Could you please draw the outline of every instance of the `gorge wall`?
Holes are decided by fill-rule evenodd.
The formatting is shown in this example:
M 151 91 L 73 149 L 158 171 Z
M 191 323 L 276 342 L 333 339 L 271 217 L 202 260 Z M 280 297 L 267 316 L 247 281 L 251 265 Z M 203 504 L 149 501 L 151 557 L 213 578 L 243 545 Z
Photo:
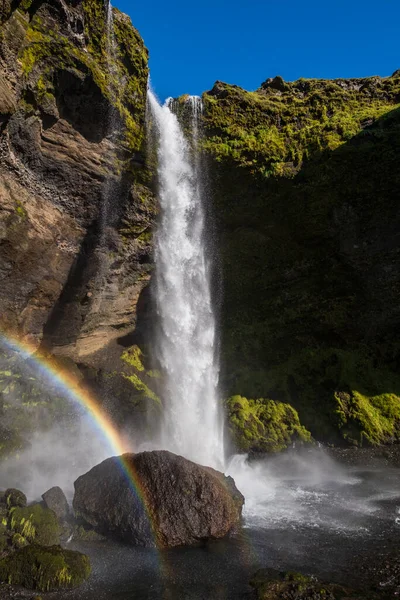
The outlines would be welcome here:
M 106 10 L 102 0 L 68 1 L 60 0 L 34 1 L 3 2 L 1 10 L 0 57 L 0 310 L 2 331 L 30 344 L 32 348 L 51 356 L 78 375 L 84 374 L 111 406 L 115 401 L 122 420 L 145 395 L 147 388 L 138 377 L 128 380 L 134 368 L 120 358 L 132 342 L 130 338 L 137 326 L 137 305 L 149 280 L 151 268 L 151 232 L 156 212 L 154 196 L 149 188 L 150 175 L 145 166 L 145 117 L 148 71 L 148 51 L 127 16 L 114 9 L 115 53 L 111 57 L 107 49 Z M 9 370 L 5 369 L 1 378 L 4 406 L 10 382 Z
M 317 439 L 335 443 L 376 443 L 398 439 L 400 410 L 398 369 L 400 357 L 398 339 L 400 320 L 398 297 L 399 291 L 400 129 L 400 70 L 390 77 L 326 81 L 302 79 L 289 84 L 278 77 L 268 80 L 254 93 L 219 82 L 204 96 L 206 136 L 205 149 L 212 156 L 213 204 L 220 238 L 224 295 L 222 319 L 224 381 L 228 394 L 239 394 L 252 398 L 270 398 L 291 404 L 299 412 L 300 420 Z M 236 398 L 230 402 L 231 414 L 239 428 L 239 438 L 244 445 L 248 442 L 242 431 L 250 430 L 254 441 L 276 411 L 273 404 L 249 403 Z
M 219 82 L 204 97 L 204 151 L 209 160 L 210 196 L 221 269 L 222 392 L 227 396 L 233 432 L 240 447 L 253 450 L 278 449 L 297 437 L 335 443 L 376 443 L 396 441 L 400 436 L 399 323 L 399 242 L 400 72 L 391 77 L 330 81 L 302 80 L 289 84 L 277 76 L 253 93 Z M 0 315 L 2 331 L 19 337 L 85 378 L 123 423 L 136 407 L 158 406 L 157 373 L 150 365 L 148 347 L 152 316 L 148 292 L 152 268 L 152 233 L 157 212 L 151 157 L 146 157 L 145 128 L 148 71 L 146 47 L 127 17 L 114 8 L 115 54 L 110 58 L 107 46 L 106 13 L 103 0 L 4 0 L 0 8 Z M 0 384 L 4 406 L 9 376 L 2 373 Z

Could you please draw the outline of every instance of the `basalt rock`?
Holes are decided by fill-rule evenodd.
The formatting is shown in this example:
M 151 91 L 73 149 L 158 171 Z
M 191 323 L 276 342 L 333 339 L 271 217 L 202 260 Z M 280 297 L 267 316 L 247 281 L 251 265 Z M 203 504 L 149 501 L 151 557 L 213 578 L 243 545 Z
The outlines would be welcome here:
M 64 493 L 61 488 L 56 486 L 50 489 L 41 496 L 44 502 L 46 507 L 54 512 L 57 516 L 58 520 L 62 522 L 68 520 L 70 513 L 69 505 Z
M 210 468 L 204 467 L 166 451 L 155 451 L 125 455 L 121 458 L 111 458 L 98 465 L 75 482 L 75 494 L 73 504 L 76 516 L 85 521 L 101 533 L 135 544 L 147 546 L 170 547 L 185 545 L 195 545 L 207 540 L 224 537 L 239 523 L 244 499 L 231 478 Z
M 26 342 L 46 356 L 56 356 L 74 371 L 76 363 L 94 387 L 107 381 L 106 401 L 112 398 L 118 406 L 117 414 L 125 414 L 121 405 L 128 404 L 130 409 L 141 400 L 134 387 L 123 376 L 126 364 L 119 359 L 137 328 L 139 305 L 150 278 L 152 249 L 151 231 L 156 212 L 155 199 L 149 187 L 151 175 L 145 164 L 145 112 L 148 72 L 148 54 L 141 38 L 127 17 L 114 8 L 115 53 L 109 56 L 106 10 L 103 0 L 68 0 L 60 2 L 46 0 L 38 2 L 4 2 L 0 8 L 0 329 Z M 0 455 L 5 456 L 23 448 L 29 435 L 17 418 L 3 428 Z M 0 409 L 9 402 L 10 385 L 0 384 Z M 20 395 L 28 403 L 33 398 L 29 389 L 22 389 Z M 28 418 L 34 423 L 34 405 L 31 401 Z

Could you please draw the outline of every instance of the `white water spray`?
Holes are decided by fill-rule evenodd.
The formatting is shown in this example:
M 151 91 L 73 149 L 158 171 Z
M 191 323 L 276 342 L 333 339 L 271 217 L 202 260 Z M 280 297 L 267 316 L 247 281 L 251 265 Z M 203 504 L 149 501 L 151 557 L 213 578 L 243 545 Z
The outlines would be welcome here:
M 163 429 L 160 442 L 161 446 L 202 464 L 222 469 L 224 462 L 222 421 L 218 392 L 219 362 L 216 350 L 216 326 L 211 297 L 210 270 L 205 247 L 205 215 L 199 156 L 196 148 L 199 134 L 200 98 L 190 97 L 185 108 L 191 111 L 191 137 L 186 137 L 176 115 L 171 110 L 171 100 L 161 106 L 150 90 L 148 97 L 152 119 L 158 134 L 158 171 L 161 212 L 159 226 L 156 238 L 156 298 L 160 324 L 157 340 L 157 356 L 165 376 L 165 384 L 163 398 L 165 404 Z

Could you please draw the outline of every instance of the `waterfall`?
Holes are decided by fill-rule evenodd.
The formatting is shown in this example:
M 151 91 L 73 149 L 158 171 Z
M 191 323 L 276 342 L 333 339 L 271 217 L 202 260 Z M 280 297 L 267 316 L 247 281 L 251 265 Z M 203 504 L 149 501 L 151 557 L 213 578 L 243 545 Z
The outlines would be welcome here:
M 155 248 L 156 273 L 155 290 L 158 315 L 158 330 L 156 342 L 156 355 L 164 376 L 163 390 L 164 416 L 160 443 L 162 447 L 205 465 L 222 468 L 224 463 L 223 440 L 223 427 L 218 393 L 219 361 L 216 350 L 216 322 L 211 299 L 210 265 L 206 250 L 205 212 L 200 160 L 197 145 L 199 133 L 199 122 L 202 108 L 200 98 L 191 97 L 186 101 L 185 111 L 190 111 L 191 121 L 190 134 L 185 134 L 169 100 L 161 107 L 153 93 L 149 90 L 148 99 L 151 118 L 157 134 L 157 145 L 160 215 Z
M 115 37 L 114 30 L 114 23 L 113 8 L 111 2 L 108 0 L 104 0 L 106 15 L 106 26 L 107 48 L 106 46 L 107 53 L 108 69 L 111 75 L 114 68 L 114 62 L 116 51 Z

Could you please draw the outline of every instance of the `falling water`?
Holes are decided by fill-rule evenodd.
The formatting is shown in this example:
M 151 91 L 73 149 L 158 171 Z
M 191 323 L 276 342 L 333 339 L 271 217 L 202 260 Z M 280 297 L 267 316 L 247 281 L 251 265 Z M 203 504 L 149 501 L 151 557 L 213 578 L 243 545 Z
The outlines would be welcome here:
M 111 74 L 113 70 L 115 62 L 115 55 L 116 47 L 114 29 L 114 23 L 113 8 L 111 2 L 108 0 L 104 0 L 106 15 L 106 21 L 107 53 L 108 69 Z
M 191 112 L 191 133 L 186 136 L 172 108 L 172 101 L 167 101 L 162 107 L 150 90 L 148 99 L 152 120 L 157 132 L 158 142 L 158 174 L 161 211 L 155 249 L 156 269 L 156 298 L 159 317 L 159 329 L 157 339 L 157 356 L 165 376 L 163 399 L 165 404 L 163 428 L 160 443 L 163 447 L 203 464 L 221 468 L 224 460 L 222 425 L 218 393 L 219 364 L 216 348 L 216 326 L 211 297 L 210 268 L 205 245 L 205 212 L 200 160 L 197 146 L 201 108 L 201 98 L 189 97 L 185 109 Z

